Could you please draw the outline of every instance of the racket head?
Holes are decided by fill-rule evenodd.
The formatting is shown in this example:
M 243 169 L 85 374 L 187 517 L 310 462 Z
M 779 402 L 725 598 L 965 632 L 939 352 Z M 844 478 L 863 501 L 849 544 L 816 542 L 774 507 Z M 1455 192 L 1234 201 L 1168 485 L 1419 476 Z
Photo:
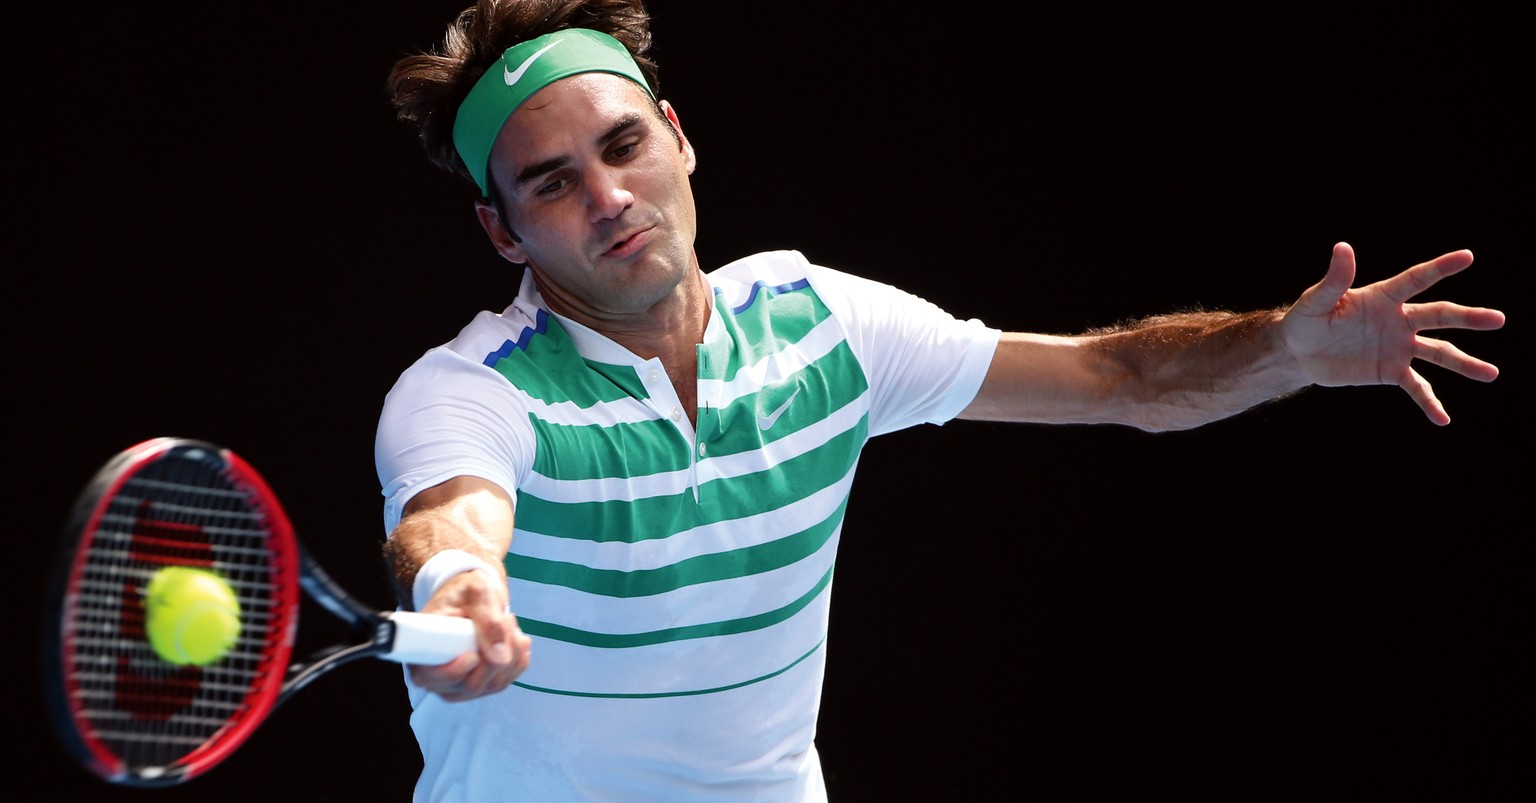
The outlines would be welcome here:
M 51 721 L 67 752 L 98 777 L 112 784 L 153 787 L 174 785 L 199 776 L 233 754 L 275 706 L 291 659 L 301 596 L 299 548 L 287 516 L 266 482 L 250 465 L 230 451 L 207 442 L 181 438 L 155 438 L 120 452 L 99 469 L 72 507 L 51 572 L 44 621 L 43 677 Z M 151 649 L 145 635 L 143 591 L 156 572 L 171 565 L 214 570 L 230 584 L 239 599 L 241 633 L 234 647 L 215 662 L 203 666 L 170 664 Z

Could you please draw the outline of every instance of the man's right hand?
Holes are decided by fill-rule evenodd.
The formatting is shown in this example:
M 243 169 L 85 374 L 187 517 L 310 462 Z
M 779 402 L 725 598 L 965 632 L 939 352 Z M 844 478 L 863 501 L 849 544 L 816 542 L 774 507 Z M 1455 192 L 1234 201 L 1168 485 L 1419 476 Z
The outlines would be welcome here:
M 413 665 L 408 668 L 415 684 L 451 702 L 466 701 L 504 690 L 528 667 L 531 653 L 531 639 L 521 631 L 515 616 L 508 611 L 506 584 L 495 582 L 485 571 L 467 571 L 450 578 L 424 607 L 423 612 L 466 617 L 475 622 L 479 651 L 464 653 L 445 664 L 435 666 Z

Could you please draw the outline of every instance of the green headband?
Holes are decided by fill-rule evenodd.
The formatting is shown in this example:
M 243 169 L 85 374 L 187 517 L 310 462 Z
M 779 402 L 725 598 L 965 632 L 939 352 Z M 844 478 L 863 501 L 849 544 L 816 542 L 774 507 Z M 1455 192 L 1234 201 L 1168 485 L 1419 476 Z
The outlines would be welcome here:
M 513 111 L 538 90 L 559 79 L 584 72 L 607 72 L 629 78 L 654 95 L 635 61 L 623 44 L 609 35 L 591 29 L 571 28 L 557 31 L 513 46 L 479 78 L 458 109 L 453 130 L 455 147 L 484 196 L 489 196 L 487 173 L 490 153 L 501 128 Z

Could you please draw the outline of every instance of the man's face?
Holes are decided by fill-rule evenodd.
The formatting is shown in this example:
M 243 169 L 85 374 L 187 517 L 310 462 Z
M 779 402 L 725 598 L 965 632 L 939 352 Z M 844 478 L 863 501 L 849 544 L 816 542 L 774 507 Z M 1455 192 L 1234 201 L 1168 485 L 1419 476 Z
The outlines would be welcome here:
M 480 209 L 481 221 L 504 257 L 529 265 L 550 308 L 601 331 L 669 314 L 668 302 L 676 299 L 681 285 L 698 271 L 692 254 L 697 220 L 689 179 L 696 158 L 669 105 L 664 108 L 678 136 L 657 115 L 646 92 L 628 79 L 604 73 L 587 73 L 561 79 L 538 91 L 514 112 L 503 127 L 492 150 L 489 170 L 510 227 L 522 240 L 513 243 L 487 206 Z

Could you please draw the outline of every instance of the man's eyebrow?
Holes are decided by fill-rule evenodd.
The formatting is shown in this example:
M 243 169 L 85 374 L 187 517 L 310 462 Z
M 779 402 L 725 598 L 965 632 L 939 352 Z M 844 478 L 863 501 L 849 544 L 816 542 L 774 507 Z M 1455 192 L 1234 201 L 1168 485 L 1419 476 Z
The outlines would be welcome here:
M 570 156 L 560 156 L 527 166 L 514 177 L 514 189 L 518 188 L 532 180 L 562 167 L 571 161 Z
M 608 131 L 597 139 L 597 143 L 600 147 L 606 145 L 624 133 L 629 128 L 639 123 L 642 118 L 640 114 L 635 112 L 631 112 L 620 117 Z
M 559 156 L 527 166 L 516 175 L 513 187 L 518 187 L 538 177 L 558 169 L 570 163 L 570 156 Z M 605 132 L 596 141 L 599 148 L 604 147 L 641 121 L 642 115 L 632 112 L 622 116 Z

